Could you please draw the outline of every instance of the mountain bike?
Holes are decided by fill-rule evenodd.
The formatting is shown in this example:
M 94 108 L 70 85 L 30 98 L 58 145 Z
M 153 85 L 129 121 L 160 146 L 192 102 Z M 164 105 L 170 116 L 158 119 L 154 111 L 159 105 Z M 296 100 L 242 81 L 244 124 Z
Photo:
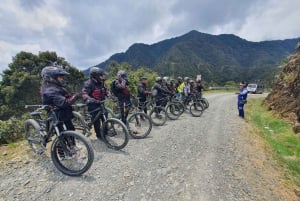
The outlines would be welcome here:
M 178 119 L 180 115 L 182 115 L 185 110 L 184 108 L 184 104 L 181 101 L 177 100 L 175 95 L 169 95 L 163 99 L 166 99 L 167 103 L 165 107 L 167 117 L 172 120 L 174 120 Z
M 26 105 L 25 108 L 38 107 L 34 111 L 30 113 L 33 119 L 27 119 L 24 123 L 25 135 L 28 142 L 33 152 L 39 155 L 43 154 L 46 150 L 46 146 L 48 142 L 52 141 L 51 150 L 51 158 L 56 168 L 66 175 L 73 176 L 79 176 L 86 172 L 91 166 L 93 162 L 94 158 L 94 152 L 91 144 L 87 138 L 81 134 L 71 130 L 67 130 L 63 122 L 59 121 L 55 111 L 59 110 L 46 105 Z
M 167 116 L 165 108 L 162 106 L 160 106 L 156 105 L 156 103 L 155 99 L 152 98 L 148 100 L 142 105 L 139 105 L 137 112 L 143 112 L 143 111 L 146 107 L 149 112 L 150 110 L 149 114 L 147 114 L 150 118 L 153 125 L 157 126 L 161 126 L 165 124 L 167 119 Z M 115 103 L 112 110 L 111 110 L 114 116 L 116 117 L 120 117 L 120 109 L 117 103 L 115 101 Z M 136 98 L 132 97 L 130 97 L 134 99 Z
M 145 113 L 139 110 L 138 103 L 134 103 L 139 100 L 137 97 L 131 96 L 132 101 L 134 105 L 130 108 L 129 115 L 127 119 L 127 125 L 129 133 L 132 138 L 138 139 L 142 139 L 147 137 L 150 133 L 152 129 L 152 122 L 150 116 Z M 112 109 L 107 108 L 109 114 L 118 119 L 121 119 L 120 109 L 118 104 L 118 100 L 116 99 L 111 99 L 113 103 Z M 125 105 L 122 109 L 126 109 Z
M 105 121 L 103 122 L 100 120 L 101 126 L 101 138 L 106 145 L 110 148 L 115 150 L 119 150 L 123 148 L 127 145 L 129 140 L 128 138 L 129 132 L 126 126 L 123 122 L 118 119 L 114 118 L 107 118 L 105 114 L 108 110 L 105 106 L 105 100 L 101 101 L 98 101 L 99 107 L 94 110 L 90 111 L 86 111 L 87 104 L 77 104 L 72 106 L 74 107 L 83 108 L 83 116 L 78 112 L 73 112 L 75 117 L 73 123 L 76 129 L 81 130 L 84 135 L 89 136 L 91 133 L 91 129 L 95 121 L 97 121 L 102 118 Z M 92 113 L 96 112 L 95 118 L 92 118 Z
M 190 113 L 191 113 L 191 115 L 195 117 L 199 117 L 203 114 L 204 110 L 204 107 L 201 101 L 196 98 L 198 97 L 194 94 L 191 94 L 189 95 L 181 98 L 183 99 L 181 100 L 184 105 L 186 111 Z

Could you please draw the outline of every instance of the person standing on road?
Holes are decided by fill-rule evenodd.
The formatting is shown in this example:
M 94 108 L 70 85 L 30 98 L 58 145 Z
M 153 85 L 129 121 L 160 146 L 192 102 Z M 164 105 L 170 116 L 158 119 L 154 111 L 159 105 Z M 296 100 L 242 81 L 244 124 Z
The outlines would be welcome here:
M 244 82 L 242 82 L 239 84 L 240 90 L 235 94 L 238 94 L 238 107 L 239 117 L 244 118 L 244 106 L 247 102 L 247 96 L 248 92 L 246 88 L 247 86 L 248 85 Z
M 147 90 L 147 87 L 148 81 L 147 77 L 142 77 L 140 82 L 138 86 L 138 92 L 139 104 L 139 108 L 142 109 L 143 109 L 144 113 L 148 114 L 147 113 L 147 109 L 146 104 L 147 96 L 152 93 L 151 92 Z
M 116 88 L 118 101 L 121 115 L 121 119 L 124 124 L 126 125 L 127 123 L 127 119 L 130 109 L 132 105 L 130 98 L 130 95 L 129 82 L 127 78 L 127 72 L 123 70 L 119 70 L 117 74 L 117 78 L 114 82 L 114 87 Z
M 97 67 L 91 67 L 89 73 L 90 71 L 90 79 L 85 82 L 82 89 L 82 94 L 83 100 L 87 102 L 89 112 L 94 110 L 100 107 L 100 101 L 101 101 L 105 100 L 106 96 L 109 96 L 109 93 L 106 87 L 104 82 L 105 80 L 105 72 L 101 69 Z M 98 139 L 102 140 L 101 138 L 100 119 L 97 119 L 95 122 L 94 119 L 99 111 L 96 111 L 91 114 L 94 122 L 93 127 L 94 125 L 94 130 Z M 108 115 L 107 111 L 101 111 L 105 114 L 105 115 L 107 119 Z M 105 121 L 101 115 L 101 119 L 103 123 Z

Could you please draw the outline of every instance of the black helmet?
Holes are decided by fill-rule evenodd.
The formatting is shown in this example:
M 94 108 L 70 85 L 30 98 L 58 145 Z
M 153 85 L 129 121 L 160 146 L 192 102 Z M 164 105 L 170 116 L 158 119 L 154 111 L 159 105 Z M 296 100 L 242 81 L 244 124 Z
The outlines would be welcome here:
M 41 74 L 42 80 L 45 82 L 53 83 L 57 85 L 65 87 L 66 85 L 65 81 L 58 81 L 57 78 L 58 76 L 62 76 L 69 75 L 69 73 L 63 69 L 59 67 L 53 66 L 47 66 L 42 69 Z
M 127 79 L 127 75 L 126 71 L 122 70 L 119 70 L 117 73 L 118 78 L 119 77 L 122 77 L 123 79 Z

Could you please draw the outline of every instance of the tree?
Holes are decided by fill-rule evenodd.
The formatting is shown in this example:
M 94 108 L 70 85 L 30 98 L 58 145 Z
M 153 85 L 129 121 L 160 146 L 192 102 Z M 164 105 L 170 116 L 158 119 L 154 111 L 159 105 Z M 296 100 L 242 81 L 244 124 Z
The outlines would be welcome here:
M 0 83 L 0 120 L 7 120 L 13 116 L 21 116 L 25 111 L 24 106 L 27 104 L 39 104 L 41 103 L 39 91 L 40 91 L 40 73 L 43 67 L 50 65 L 54 62 L 56 62 L 69 72 L 71 75 L 67 77 L 66 81 L 67 80 L 71 89 L 75 89 L 80 82 L 80 86 L 84 80 L 84 75 L 80 71 L 73 67 L 61 57 L 58 57 L 55 52 L 41 52 L 37 55 L 30 53 L 21 51 L 13 58 L 13 62 L 9 64 L 8 69 L 3 71 L 2 80 Z

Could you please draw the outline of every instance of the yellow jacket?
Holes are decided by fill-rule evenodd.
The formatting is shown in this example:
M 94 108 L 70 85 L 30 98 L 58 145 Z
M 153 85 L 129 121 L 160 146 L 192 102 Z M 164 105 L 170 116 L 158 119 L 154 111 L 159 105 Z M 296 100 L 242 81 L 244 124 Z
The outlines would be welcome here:
M 179 93 L 183 93 L 183 89 L 185 85 L 183 81 L 177 88 L 177 90 Z

